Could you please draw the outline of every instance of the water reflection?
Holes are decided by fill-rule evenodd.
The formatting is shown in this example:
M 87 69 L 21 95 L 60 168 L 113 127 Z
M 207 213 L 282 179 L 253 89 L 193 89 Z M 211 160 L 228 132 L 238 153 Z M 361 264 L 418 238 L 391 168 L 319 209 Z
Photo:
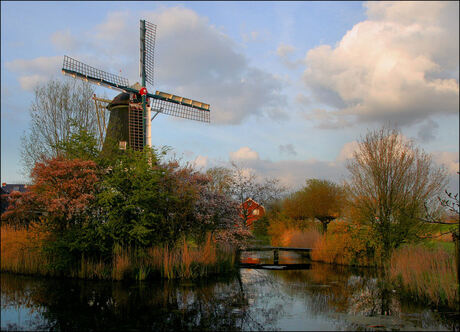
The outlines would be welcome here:
M 376 270 L 353 270 L 314 263 L 309 270 L 274 271 L 242 269 L 239 276 L 196 282 L 156 282 L 126 283 L 37 278 L 7 274 L 1 274 L 2 329 L 51 330 L 230 330 L 359 330 L 425 329 L 430 330 L 459 329 L 454 317 L 447 318 L 415 304 L 401 301 L 393 290 L 385 288 Z M 271 259 L 263 256 L 256 258 L 262 261 Z M 280 255 L 280 263 L 287 258 Z

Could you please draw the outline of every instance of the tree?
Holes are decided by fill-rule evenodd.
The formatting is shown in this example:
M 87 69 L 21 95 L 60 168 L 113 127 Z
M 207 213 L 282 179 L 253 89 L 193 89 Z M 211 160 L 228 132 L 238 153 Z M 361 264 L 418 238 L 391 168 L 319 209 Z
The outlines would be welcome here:
M 405 242 L 415 238 L 424 228 L 420 219 L 425 213 L 425 202 L 433 202 L 446 184 L 446 174 L 444 169 L 435 167 L 432 162 L 431 156 L 415 146 L 412 142 L 404 138 L 400 132 L 384 128 L 370 132 L 358 142 L 358 150 L 354 153 L 354 157 L 347 166 L 351 174 L 348 186 L 349 196 L 354 207 L 359 213 L 360 221 L 371 225 L 378 235 L 383 251 L 383 260 L 387 261 L 391 255 L 392 250 Z
M 340 186 L 328 180 L 308 179 L 306 182 L 306 187 L 299 193 L 299 198 L 303 204 L 303 208 L 302 209 L 305 216 L 318 219 L 322 223 L 323 233 L 326 233 L 328 224 L 340 216 L 342 209 L 344 205 L 345 197 L 343 190 Z
M 91 98 L 94 94 L 94 90 L 91 84 L 77 80 L 51 80 L 36 87 L 35 92 L 35 98 L 30 108 L 30 112 L 31 122 L 29 130 L 22 137 L 22 147 L 21 156 L 27 174 L 33 168 L 36 162 L 43 161 L 57 156 L 59 151 L 59 147 L 70 138 L 71 134 L 79 130 L 79 127 L 84 129 L 90 133 L 96 133 L 97 123 L 95 105 Z
M 438 196 L 438 200 L 442 208 L 450 214 L 453 220 L 449 222 L 445 221 L 431 213 L 427 207 L 425 207 L 426 211 L 426 216 L 420 220 L 429 224 L 442 225 L 447 228 L 444 232 L 440 232 L 440 235 L 447 234 L 451 234 L 455 247 L 455 260 L 457 268 L 457 280 L 460 286 L 460 282 L 459 241 L 460 240 L 459 233 L 460 211 L 459 193 L 454 194 L 445 190 L 444 192 L 445 194 L 444 199 Z M 457 174 L 460 174 L 458 171 Z M 460 293 L 460 287 L 459 290 Z
M 248 198 L 251 198 L 258 203 L 262 205 L 268 205 L 280 198 L 285 189 L 284 187 L 280 185 L 278 179 L 265 179 L 261 181 L 255 173 L 254 171 L 242 168 L 233 162 L 229 187 L 229 192 L 232 198 L 237 202 L 240 207 L 240 215 L 246 226 L 251 226 L 246 224 L 250 214 L 250 210 L 245 208 L 243 204 Z
M 229 193 L 232 176 L 232 172 L 230 169 L 223 167 L 214 167 L 207 170 L 206 174 L 209 178 L 209 182 L 208 186 L 211 191 L 217 192 L 225 195 Z

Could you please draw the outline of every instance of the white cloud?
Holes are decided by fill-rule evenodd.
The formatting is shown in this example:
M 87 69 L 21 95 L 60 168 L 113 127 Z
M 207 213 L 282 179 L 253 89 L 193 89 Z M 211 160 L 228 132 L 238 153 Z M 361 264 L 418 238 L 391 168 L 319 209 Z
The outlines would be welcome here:
M 51 37 L 51 41 L 54 46 L 59 50 L 62 50 L 68 52 L 72 52 L 78 49 L 79 43 L 79 42 L 71 33 L 69 29 L 65 29 L 67 30 L 60 31 L 56 31 Z
M 439 114 L 458 114 L 459 101 L 458 68 L 459 46 L 458 39 L 458 2 L 436 2 L 424 3 L 392 2 L 388 3 L 370 2 L 366 4 L 368 19 L 355 25 L 335 47 L 323 45 L 310 50 L 305 57 L 307 67 L 304 73 L 303 79 L 316 101 L 326 106 L 322 111 L 311 114 L 309 119 L 316 119 L 324 129 L 351 125 L 355 121 L 364 122 L 397 123 L 401 125 L 410 125 Z
M 277 54 L 280 58 L 284 58 L 290 55 L 295 51 L 295 47 L 291 45 L 287 44 L 280 44 L 278 47 L 276 52 Z
M 19 82 L 22 89 L 28 91 L 33 91 L 38 84 L 46 82 L 49 78 L 48 76 L 40 75 L 24 75 L 19 77 Z
M 252 115 L 264 116 L 275 118 L 284 112 L 281 107 L 285 104 L 285 96 L 281 94 L 282 82 L 271 74 L 249 65 L 248 60 L 239 50 L 234 40 L 217 28 L 209 24 L 208 19 L 199 15 L 194 11 L 180 7 L 174 7 L 148 13 L 146 18 L 158 25 L 156 63 L 157 82 L 165 85 L 177 94 L 204 101 L 211 104 L 213 123 L 230 123 L 235 124 Z
M 460 171 L 459 164 L 459 153 L 454 152 L 440 151 L 436 151 L 432 153 L 433 157 L 433 159 L 436 163 L 440 165 L 444 165 L 449 173 L 451 174 L 455 174 Z
M 305 61 L 303 59 L 291 60 L 290 57 L 295 51 L 297 49 L 293 46 L 288 44 L 280 44 L 277 49 L 276 52 L 277 56 L 279 57 L 283 64 L 287 66 L 288 68 L 295 69 Z
M 256 151 L 252 150 L 248 147 L 241 147 L 240 149 L 234 152 L 230 152 L 230 159 L 233 160 L 257 160 L 259 159 L 259 155 Z
M 22 89 L 30 91 L 39 83 L 46 81 L 60 73 L 62 61 L 62 57 L 58 56 L 54 56 L 52 57 L 39 57 L 31 60 L 17 59 L 6 63 L 5 65 L 8 70 L 18 73 L 18 80 Z
M 347 160 L 353 158 L 355 150 L 356 151 L 357 151 L 359 146 L 357 141 L 353 141 L 351 142 L 345 143 L 341 149 L 337 157 L 337 161 L 342 162 Z
M 57 31 L 50 37 L 53 44 L 70 56 L 99 69 L 126 77 L 133 83 L 139 80 L 138 74 L 139 62 L 139 15 L 158 26 L 155 50 L 155 89 L 166 91 L 211 104 L 211 122 L 218 124 L 237 124 L 251 116 L 257 116 L 282 119 L 285 112 L 283 108 L 286 103 L 286 97 L 281 91 L 283 82 L 272 74 L 250 65 L 247 57 L 242 53 L 237 43 L 229 36 L 211 24 L 206 17 L 198 15 L 195 11 L 178 6 L 140 13 L 122 12 L 112 12 L 99 24 L 77 34 L 72 34 L 69 30 Z M 62 57 L 56 57 L 57 61 L 45 73 L 35 66 L 39 60 L 15 60 L 9 68 L 27 66 L 27 71 L 23 70 L 19 74 L 26 76 L 40 75 L 44 76 L 59 73 Z M 260 34 L 253 32 L 251 38 L 258 38 Z M 29 77 L 22 80 L 29 82 L 33 78 Z M 28 87 L 32 84 L 24 83 L 24 87 Z
M 197 156 L 193 162 L 194 166 L 199 169 L 203 169 L 207 167 L 208 163 L 208 158 L 207 156 L 203 156 L 199 155 L 200 156 Z

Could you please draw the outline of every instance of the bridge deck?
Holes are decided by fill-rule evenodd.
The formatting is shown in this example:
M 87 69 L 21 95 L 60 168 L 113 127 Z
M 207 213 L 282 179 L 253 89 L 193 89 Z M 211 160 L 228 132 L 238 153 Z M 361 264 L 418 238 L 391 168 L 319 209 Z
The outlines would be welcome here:
M 312 250 L 312 248 L 302 248 L 284 247 L 249 247 L 251 248 L 239 249 L 239 251 L 275 251 L 273 250 L 282 251 L 292 251 L 307 252 L 311 252 Z
M 247 263 L 240 263 L 239 266 L 240 268 L 255 269 L 276 270 L 304 270 L 309 269 L 311 268 L 311 264 L 307 263 L 283 264 L 267 264 Z
M 311 248 L 304 248 L 282 247 L 249 247 L 251 248 L 239 249 L 238 252 L 238 257 L 242 252 L 269 251 L 273 251 L 273 264 L 265 264 L 243 263 L 239 262 L 239 266 L 243 268 L 268 269 L 284 269 L 282 270 L 291 269 L 308 269 L 311 265 L 302 263 L 300 264 L 279 264 L 279 251 L 292 251 L 301 253 L 305 253 L 310 259 Z

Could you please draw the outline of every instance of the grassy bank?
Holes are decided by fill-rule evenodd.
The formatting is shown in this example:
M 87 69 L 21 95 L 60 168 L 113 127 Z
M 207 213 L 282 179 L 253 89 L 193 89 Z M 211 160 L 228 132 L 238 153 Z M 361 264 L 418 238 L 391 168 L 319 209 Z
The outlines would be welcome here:
M 162 247 L 154 247 L 138 249 L 114 246 L 111 259 L 102 260 L 83 256 L 64 275 L 70 277 L 86 279 L 100 279 L 115 280 L 132 279 L 143 280 L 151 278 L 164 278 L 168 279 L 185 278 L 199 278 L 214 274 L 220 274 L 232 272 L 235 268 L 235 255 L 231 248 L 218 247 L 209 235 L 203 244 L 193 246 L 184 241 L 174 248 Z M 15 228 L 2 224 L 1 231 L 1 272 L 7 272 L 55 276 L 62 275 L 62 271 L 57 272 L 53 267 L 53 263 L 49 256 L 43 251 L 42 244 L 47 235 L 40 232 L 32 227 L 27 230 L 23 228 Z
M 459 297 L 453 244 L 448 236 L 437 240 L 428 240 L 417 245 L 409 244 L 396 250 L 392 254 L 390 263 L 385 272 L 391 283 L 400 288 L 402 292 L 421 301 L 438 306 L 444 306 L 458 309 Z M 317 227 L 313 225 L 297 228 L 290 222 L 279 222 L 270 224 L 269 232 L 272 236 L 272 245 L 313 248 L 311 259 L 336 265 L 363 266 L 372 266 L 381 267 L 381 251 L 369 228 L 339 221 L 331 223 L 326 234 L 320 234 Z
M 437 306 L 448 306 L 452 308 L 456 306 L 459 302 L 456 269 L 453 255 L 445 250 L 439 248 L 433 249 L 421 246 L 407 246 L 397 250 L 393 253 L 388 271 L 389 277 L 406 291 L 416 298 L 425 302 L 429 302 Z

